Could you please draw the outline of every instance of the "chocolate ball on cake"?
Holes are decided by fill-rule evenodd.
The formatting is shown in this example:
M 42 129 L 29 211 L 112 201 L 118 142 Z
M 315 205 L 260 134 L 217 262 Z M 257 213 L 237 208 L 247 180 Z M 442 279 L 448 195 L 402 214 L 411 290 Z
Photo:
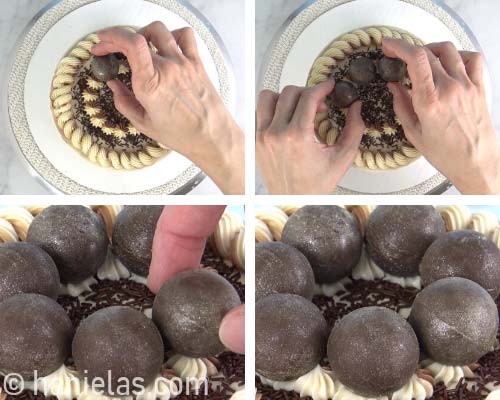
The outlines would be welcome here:
M 255 251 L 255 271 L 256 301 L 272 293 L 288 293 L 300 295 L 311 301 L 314 289 L 314 274 L 311 266 L 306 257 L 297 249 L 285 243 L 279 242 L 264 243 L 256 244 Z
M 328 332 L 327 324 L 321 312 L 313 303 L 302 297 L 294 294 L 286 294 L 276 293 L 265 297 L 256 303 L 255 314 L 255 355 L 256 371 L 265 378 L 277 381 L 288 381 L 296 379 L 314 369 L 325 355 Z
M 47 376 L 62 366 L 70 352 L 70 347 L 73 330 L 72 324 L 64 309 L 56 302 L 48 297 L 38 294 L 27 294 L 23 293 L 12 296 L 0 303 L 0 370 L 9 373 L 17 373 L 27 380 L 32 379 L 36 370 L 39 377 Z
M 470 280 L 458 277 L 450 277 L 433 282 L 419 293 L 416 297 L 409 317 L 409 321 L 416 333 L 420 343 L 421 350 L 433 360 L 442 364 L 459 366 L 468 365 L 475 362 L 485 354 L 493 349 L 498 330 L 499 320 L 497 307 L 489 294 L 478 284 Z
M 359 99 L 359 95 L 357 90 L 355 86 L 351 82 L 345 81 L 337 81 L 331 95 L 331 102 L 334 107 L 341 108 L 347 108 L 357 100 Z
M 369 255 L 381 269 L 392 275 L 406 277 L 417 275 L 419 265 L 426 250 L 438 237 L 445 233 L 444 223 L 438 211 L 433 206 L 412 206 L 400 205 L 398 206 L 378 206 L 369 217 L 366 228 L 366 234 L 367 250 Z
M 159 328 L 165 342 L 169 344 L 176 352 L 189 357 L 205 357 L 214 356 L 223 351 L 224 347 L 219 338 L 219 330 L 223 317 L 230 311 L 241 304 L 239 296 L 235 289 L 226 279 L 214 272 L 203 270 L 188 270 L 178 274 L 164 284 L 159 291 L 155 299 L 153 309 L 153 320 Z
M 373 82 L 376 78 L 376 74 L 377 70 L 374 61 L 369 58 L 365 57 L 359 57 L 351 61 L 349 68 L 349 75 L 352 81 L 360 85 L 367 85 Z
M 87 207 L 75 205 L 55 205 L 45 209 L 33 219 L 28 231 L 27 241 L 39 246 L 51 256 L 57 266 L 62 283 L 78 283 L 94 275 L 99 267 L 101 267 L 106 257 L 108 240 L 103 222 L 99 216 Z
M 94 56 L 91 62 L 91 71 L 94 78 L 102 82 L 106 82 L 117 78 L 119 71 L 119 61 L 115 54 L 109 54 L 104 56 Z
M 419 268 L 424 287 L 439 279 L 456 276 L 469 279 L 479 284 L 495 299 L 500 294 L 500 251 L 493 241 L 481 233 L 470 230 L 460 230 L 447 233 L 436 240 L 426 251 Z
M 383 80 L 390 82 L 397 82 L 402 80 L 406 75 L 407 71 L 407 67 L 406 63 L 402 60 L 398 58 L 392 58 L 385 56 L 379 61 L 379 73 Z
M 328 357 L 334 376 L 338 378 L 340 382 L 357 394 L 363 396 L 371 398 L 389 396 L 406 384 L 417 370 L 420 352 L 417 338 L 414 331 L 407 321 L 394 311 L 383 307 L 365 307 L 351 312 L 335 324 L 328 341 Z
M 60 280 L 57 268 L 51 257 L 42 249 L 30 243 L 22 242 L 13 242 L 0 245 L 0 302 L 16 294 L 23 293 L 36 293 L 44 295 L 55 300 L 58 296 L 60 285 Z
M 113 252 L 126 267 L 132 272 L 144 277 L 148 276 L 152 255 L 152 250 L 153 240 L 158 220 L 163 210 L 164 206 L 127 206 L 118 214 L 113 226 L 112 242 Z
M 77 370 L 91 381 L 96 378 L 101 378 L 108 382 L 108 370 L 111 375 L 110 385 L 113 393 L 120 384 L 120 378 L 127 378 L 131 383 L 134 378 L 142 378 L 144 386 L 150 384 L 160 372 L 164 357 L 164 348 L 161 336 L 155 324 L 141 312 L 126 306 L 114 306 L 99 310 L 83 320 L 78 328 L 73 341 L 73 356 Z M 110 394 L 106 385 L 105 392 Z
M 321 284 L 333 283 L 347 276 L 360 259 L 363 242 L 357 219 L 350 213 L 342 207 L 325 205 L 316 205 L 312 206 L 304 206 L 290 217 L 283 228 L 282 241 L 296 248 L 304 254 L 310 263 L 314 272 L 316 283 Z

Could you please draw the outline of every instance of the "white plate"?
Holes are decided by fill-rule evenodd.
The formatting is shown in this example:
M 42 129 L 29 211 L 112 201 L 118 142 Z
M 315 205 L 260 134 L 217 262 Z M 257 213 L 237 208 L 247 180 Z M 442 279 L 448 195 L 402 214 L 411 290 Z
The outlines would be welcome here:
M 396 27 L 409 31 L 425 42 L 451 41 L 460 49 L 479 50 L 474 37 L 457 22 L 446 10 L 427 0 L 357 0 L 353 1 L 337 0 L 320 0 L 313 3 L 309 2 L 289 19 L 288 25 L 282 31 L 269 49 L 267 62 L 263 68 L 262 88 L 281 91 L 287 85 L 305 86 L 310 69 L 314 61 L 328 45 L 331 41 L 345 33 L 363 27 L 382 25 Z M 394 194 L 425 194 L 447 181 L 421 156 L 417 161 L 395 170 L 379 171 L 367 171 L 353 166 L 339 184 L 337 193 Z M 487 69 L 485 75 L 487 97 L 490 107 L 492 96 L 489 75 Z
M 90 33 L 112 26 L 121 25 L 144 26 L 156 20 L 163 21 L 170 30 L 192 25 L 195 31 L 199 51 L 208 75 L 230 109 L 234 109 L 234 82 L 224 58 L 224 51 L 215 32 L 188 9 L 178 2 L 167 0 L 104 0 L 93 2 L 86 0 L 65 0 L 43 15 L 31 29 L 25 39 L 25 43 L 33 32 L 44 34 L 34 48 L 28 64 L 24 81 L 24 102 L 12 105 L 9 109 L 13 129 L 22 151 L 34 169 L 55 188 L 65 193 L 102 193 L 119 194 L 142 193 L 171 193 L 177 191 L 194 179 L 198 183 L 199 169 L 183 156 L 173 152 L 149 167 L 137 170 L 127 171 L 100 167 L 90 162 L 64 141 L 54 122 L 50 108 L 50 89 L 54 72 L 61 58 L 80 40 Z M 13 118 L 17 114 L 25 117 L 29 132 L 20 131 Z M 44 18 L 50 18 L 52 12 L 64 14 L 62 18 L 53 23 L 43 21 Z M 17 62 L 26 54 L 22 47 L 30 44 L 24 43 L 17 55 Z M 27 147 L 21 137 L 23 133 L 33 142 Z M 18 72 L 14 67 L 11 81 L 18 77 Z M 14 97 L 13 91 L 9 90 L 9 101 Z M 22 106 L 23 112 L 19 113 L 18 106 Z M 71 12 L 65 12 L 65 8 L 70 7 Z M 38 154 L 33 154 L 33 149 L 37 150 Z M 43 32 L 47 24 L 51 25 Z M 38 163 L 41 158 L 44 165 Z M 52 167 L 47 170 L 47 163 Z

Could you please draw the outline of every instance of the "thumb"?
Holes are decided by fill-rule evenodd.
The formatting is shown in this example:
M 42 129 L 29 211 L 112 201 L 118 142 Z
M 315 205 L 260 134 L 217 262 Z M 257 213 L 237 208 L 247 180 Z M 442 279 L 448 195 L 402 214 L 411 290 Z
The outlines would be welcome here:
M 394 102 L 394 111 L 400 120 L 407 137 L 413 145 L 417 145 L 415 142 L 419 140 L 419 121 L 414 109 L 409 93 L 399 83 L 388 83 L 388 87 L 393 96 Z
M 107 81 L 108 86 L 113 93 L 115 108 L 135 126 L 138 128 L 144 126 L 145 115 L 146 113 L 143 107 L 123 82 L 116 80 Z
M 235 353 L 244 354 L 245 352 L 245 305 L 243 304 L 233 309 L 225 315 L 219 329 L 219 337 L 224 346 Z
M 344 129 L 333 147 L 337 156 L 352 158 L 354 161 L 355 156 L 365 129 L 365 125 L 361 115 L 361 102 L 357 101 L 349 109 Z

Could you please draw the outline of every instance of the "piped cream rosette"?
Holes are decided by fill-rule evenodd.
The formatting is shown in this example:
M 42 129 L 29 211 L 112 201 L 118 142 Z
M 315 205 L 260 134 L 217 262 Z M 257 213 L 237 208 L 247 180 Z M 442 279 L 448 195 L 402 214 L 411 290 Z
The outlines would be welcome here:
M 384 26 L 375 26 L 356 30 L 345 34 L 332 42 L 314 62 L 309 75 L 307 86 L 312 87 L 330 78 L 337 68 L 344 64 L 346 59 L 353 53 L 381 48 L 383 37 L 402 39 L 413 45 L 422 46 L 423 42 L 413 35 L 401 29 Z M 420 157 L 420 153 L 412 146 L 402 145 L 397 151 L 389 152 L 363 150 L 359 149 L 354 163 L 357 167 L 369 170 L 385 170 L 403 167 Z M 331 123 L 328 112 L 317 113 L 315 121 L 316 136 L 320 142 L 330 146 L 334 145 L 340 132 L 338 128 Z M 366 128 L 364 134 L 377 138 L 384 134 L 392 135 L 396 133 L 395 129 L 386 123 L 381 131 L 374 128 Z M 400 125 L 400 121 L 396 118 L 396 122 Z M 347 114 L 346 108 L 343 113 Z
M 159 159 L 168 154 L 169 150 L 159 143 L 145 145 L 142 150 L 110 149 L 98 143 L 96 139 L 86 132 L 83 126 L 75 115 L 75 100 L 73 96 L 73 89 L 77 83 L 79 74 L 83 67 L 89 65 L 93 57 L 90 51 L 93 45 L 99 43 L 99 36 L 94 32 L 78 43 L 59 63 L 53 79 L 50 96 L 53 115 L 58 128 L 67 142 L 84 156 L 92 162 L 102 167 L 111 167 L 118 170 L 124 169 L 128 170 L 144 168 L 153 164 Z M 128 125 L 125 130 L 121 127 L 110 123 L 96 102 L 100 90 L 105 84 L 89 77 L 86 83 L 87 87 L 82 94 L 85 104 L 84 109 L 94 127 L 101 129 L 104 134 L 122 138 L 127 134 L 135 135 L 139 132 L 132 124 Z M 126 65 L 121 65 L 119 73 L 123 74 L 128 72 Z M 125 28 L 136 32 L 133 28 L 127 27 Z

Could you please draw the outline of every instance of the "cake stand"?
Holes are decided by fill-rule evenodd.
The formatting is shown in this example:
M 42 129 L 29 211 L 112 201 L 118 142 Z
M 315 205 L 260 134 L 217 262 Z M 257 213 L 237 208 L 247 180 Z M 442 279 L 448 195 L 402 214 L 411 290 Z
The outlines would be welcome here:
M 463 20 L 439 0 L 309 0 L 293 13 L 281 27 L 268 49 L 263 62 L 259 78 L 259 90 L 266 89 L 278 92 L 288 85 L 305 86 L 311 66 L 316 58 L 331 41 L 352 30 L 370 26 L 385 25 L 407 30 L 427 43 L 445 41 L 452 41 L 460 50 L 481 51 L 478 42 Z M 372 171 L 351 167 L 336 189 L 335 194 L 440 194 L 451 186 L 447 179 L 430 165 L 422 156 L 421 157 L 408 165 L 394 170 Z M 492 94 L 490 76 L 485 65 L 485 82 L 488 104 L 491 110 Z
M 80 40 L 90 33 L 112 26 L 144 26 L 156 20 L 162 21 L 171 30 L 189 26 L 195 31 L 199 52 L 207 73 L 231 113 L 236 109 L 235 82 L 229 58 L 221 39 L 207 20 L 185 0 L 57 0 L 49 4 L 30 22 L 19 39 L 11 58 L 10 74 L 7 81 L 5 110 L 10 127 L 12 140 L 33 176 L 42 182 L 55 193 L 76 194 L 180 194 L 188 192 L 199 184 L 206 177 L 195 164 L 174 151 L 147 168 L 126 171 L 100 167 L 90 162 L 64 141 L 56 126 L 51 113 L 50 90 L 54 73 L 61 58 Z

